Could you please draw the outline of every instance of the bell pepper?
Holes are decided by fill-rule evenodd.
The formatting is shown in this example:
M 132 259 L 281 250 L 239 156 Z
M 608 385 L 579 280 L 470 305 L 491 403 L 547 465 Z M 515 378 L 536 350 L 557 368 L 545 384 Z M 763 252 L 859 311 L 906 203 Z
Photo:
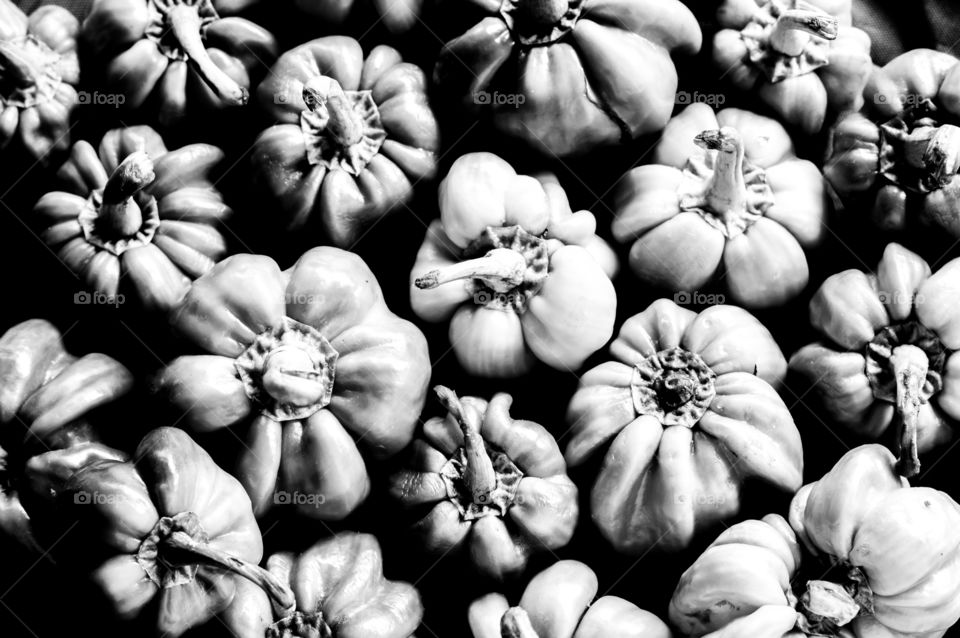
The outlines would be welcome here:
M 272 555 L 265 563 L 269 572 L 292 590 L 296 603 L 293 609 L 279 613 L 261 588 L 250 582 L 239 581 L 235 600 L 221 618 L 235 638 L 262 638 L 266 637 L 301 638 L 411 638 L 421 621 L 423 609 L 418 591 L 408 583 L 391 581 L 383 578 L 381 548 L 374 535 L 346 532 L 318 542 L 302 553 L 283 552 Z
M 742 482 L 751 477 L 792 494 L 802 485 L 803 456 L 800 437 L 791 415 L 776 391 L 786 372 L 786 362 L 769 332 L 748 312 L 733 306 L 713 306 L 699 314 L 662 298 L 625 322 L 609 349 L 613 359 L 585 372 L 569 406 L 567 418 L 571 426 L 565 457 L 570 468 L 582 467 L 593 455 L 604 454 L 591 494 L 591 516 L 605 538 L 621 553 L 641 554 L 655 547 L 666 552 L 687 548 L 697 532 L 733 517 L 739 512 Z
M 44 163 L 49 160 L 49 154 L 67 151 L 70 145 L 71 116 L 80 100 L 75 88 L 79 81 L 79 66 L 76 41 L 79 25 L 77 19 L 63 7 L 50 5 L 40 7 L 28 16 L 10 0 L 0 0 L 0 150 L 16 139 L 29 156 Z
M 671 54 L 696 54 L 702 43 L 702 34 L 693 13 L 677 0 L 653 0 L 639 3 L 631 0 L 508 0 L 501 2 L 472 1 L 455 5 L 457 11 L 477 16 L 474 26 L 444 46 L 433 74 L 440 90 L 458 101 L 469 111 L 489 115 L 497 129 L 551 155 L 564 156 L 586 153 L 596 148 L 629 141 L 663 128 L 674 110 L 678 80 Z
M 960 285 L 960 259 L 951 260 L 932 275 L 930 266 L 918 256 L 897 244 L 888 244 L 875 274 L 850 269 L 827 278 L 810 302 L 810 322 L 825 338 L 802 348 L 790 358 L 790 369 L 809 379 L 829 418 L 863 436 L 876 440 L 894 424 L 898 431 L 900 457 L 899 470 L 909 477 L 920 471 L 919 455 L 949 441 L 960 418 L 960 358 L 954 353 L 960 346 L 960 319 L 957 315 L 955 292 Z
M 725 109 L 715 114 L 707 104 L 696 103 L 687 108 L 669 122 L 655 150 L 653 163 L 629 170 L 615 187 L 613 235 L 621 243 L 631 242 L 630 266 L 641 280 L 667 290 L 690 294 L 721 277 L 732 301 L 747 308 L 762 308 L 781 305 L 801 292 L 808 282 L 809 270 L 804 250 L 816 245 L 822 238 L 827 204 L 822 175 L 813 163 L 795 157 L 789 135 L 777 121 L 737 109 Z
M 333 247 L 308 250 L 291 268 L 283 272 L 270 257 L 238 254 L 223 261 L 196 282 L 170 319 L 175 331 L 196 347 L 201 354 L 181 356 L 170 363 L 156 378 L 155 389 L 184 415 L 184 425 L 202 433 L 235 426 L 246 440 L 234 471 L 251 498 L 258 517 L 275 505 L 293 505 L 301 515 L 326 520 L 343 519 L 365 499 L 371 487 L 364 456 L 378 461 L 397 453 L 411 441 L 425 398 L 431 368 L 425 338 L 417 328 L 388 310 L 375 276 L 358 256 Z
M 738 89 L 754 93 L 787 124 L 811 135 L 821 130 L 829 112 L 840 113 L 859 110 L 863 104 L 863 92 L 873 67 L 870 56 L 871 40 L 865 32 L 851 25 L 851 0 L 725 0 L 718 9 L 717 19 L 721 28 L 714 37 L 713 54 L 715 63 Z
M 833 636 L 844 638 L 869 638 L 883 636 L 942 636 L 960 617 L 960 506 L 945 493 L 925 487 L 912 487 L 896 472 L 894 456 L 880 445 L 865 445 L 849 451 L 825 477 L 800 489 L 790 506 L 789 523 L 777 514 L 739 523 L 725 530 L 681 578 L 668 608 L 670 620 L 684 636 L 715 638 Z
M 160 635 L 176 637 L 225 610 L 233 600 L 241 577 L 264 589 L 279 609 L 292 611 L 296 600 L 287 585 L 258 565 L 263 553 L 262 539 L 248 499 L 240 484 L 220 467 L 182 430 L 165 427 L 152 430 L 138 445 L 134 462 L 94 458 L 61 481 L 63 465 L 76 451 L 51 452 L 31 460 L 27 470 L 37 477 L 37 485 L 56 491 L 54 508 L 61 519 L 70 523 L 71 533 L 84 539 L 89 557 L 106 556 L 89 575 L 119 618 L 148 617 Z
M 427 552 L 439 555 L 468 551 L 471 562 L 482 575 L 499 581 L 523 572 L 532 553 L 564 547 L 573 535 L 579 513 L 577 488 L 566 474 L 566 464 L 555 440 L 544 427 L 531 421 L 513 419 L 509 413 L 512 397 L 501 392 L 488 401 L 474 397 L 460 397 L 444 386 L 434 388 L 448 415 L 433 418 L 424 423 L 423 438 L 415 441 L 409 466 L 390 478 L 390 493 L 402 506 L 420 514 L 412 527 Z
M 334 245 L 350 249 L 371 224 L 410 201 L 416 183 L 434 176 L 439 139 L 438 126 L 426 96 L 426 78 L 419 67 L 402 61 L 400 54 L 389 46 L 377 46 L 365 59 L 360 44 L 352 38 L 336 36 L 312 40 L 283 54 L 257 89 L 261 106 L 277 124 L 260 133 L 252 152 L 255 173 L 282 212 L 276 223 L 277 212 L 270 210 L 270 221 L 296 231 L 314 217 Z
M 4 430 L 4 447 L 0 447 L 0 530 L 32 549 L 37 549 L 38 545 L 31 530 L 30 518 L 20 499 L 19 486 L 23 463 L 31 456 L 47 450 L 69 448 L 101 439 L 96 425 L 103 424 L 93 416 L 97 409 L 117 402 L 129 395 L 134 383 L 132 373 L 119 362 L 104 354 L 92 353 L 78 357 L 66 351 L 60 331 L 46 320 L 32 319 L 11 327 L 0 339 L 0 425 Z
M 866 113 L 852 113 L 840 119 L 832 132 L 823 172 L 846 205 L 852 208 L 870 211 L 873 223 L 885 230 L 901 230 L 919 222 L 943 229 L 954 237 L 960 237 L 960 218 L 957 201 L 960 196 L 960 74 L 960 60 L 947 53 L 925 49 L 916 49 L 900 55 L 881 68 L 876 68 L 866 88 Z
M 616 268 L 616 259 L 609 247 L 595 235 L 596 220 L 589 211 L 572 212 L 564 191 L 552 174 L 533 177 L 517 174 L 507 162 L 489 153 L 470 153 L 456 160 L 439 188 L 440 219 L 431 224 L 411 272 L 411 305 L 418 317 L 429 322 L 450 321 L 449 338 L 460 364 L 471 374 L 488 377 L 513 377 L 530 370 L 537 359 L 557 369 L 576 369 L 611 337 L 616 307 L 616 295 L 610 279 Z
M 572 560 L 560 560 L 536 575 L 527 585 L 517 606 L 510 606 L 507 598 L 499 593 L 492 593 L 476 600 L 469 607 L 468 618 L 473 638 L 671 638 L 671 633 L 666 624 L 656 616 L 617 596 L 603 596 L 595 600 L 599 585 L 596 574 L 585 564 Z
M 270 33 L 254 23 L 240 17 L 222 17 L 219 12 L 222 4 L 229 10 L 232 2 L 216 0 L 95 0 L 82 26 L 81 33 L 93 57 L 101 67 L 107 89 L 124 96 L 123 105 L 126 110 L 150 109 L 164 126 L 171 127 L 182 122 L 187 113 L 220 110 L 247 104 L 251 87 L 262 77 L 261 69 L 277 58 L 276 42 Z
M 41 229 L 41 238 L 86 287 L 118 304 L 131 292 L 146 308 L 164 311 L 177 304 L 193 280 L 206 272 L 227 253 L 226 241 L 217 226 L 233 214 L 216 188 L 211 174 L 225 157 L 222 150 L 209 144 L 191 144 L 169 152 L 160 135 L 148 126 L 138 126 L 108 131 L 100 143 L 99 154 L 89 142 L 77 141 L 58 175 L 66 191 L 51 191 L 40 198 L 34 209 L 35 222 Z

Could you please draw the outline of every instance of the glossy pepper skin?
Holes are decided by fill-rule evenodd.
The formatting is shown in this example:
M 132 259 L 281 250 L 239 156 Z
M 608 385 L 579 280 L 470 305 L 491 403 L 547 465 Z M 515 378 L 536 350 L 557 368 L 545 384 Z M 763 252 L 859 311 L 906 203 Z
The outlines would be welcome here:
M 777 121 L 732 107 L 716 113 L 707 104 L 692 104 L 669 122 L 655 151 L 653 163 L 632 169 L 619 182 L 614 193 L 614 237 L 621 243 L 631 242 L 630 266 L 641 280 L 672 292 L 697 291 L 722 275 L 732 302 L 748 308 L 762 308 L 781 305 L 801 292 L 808 282 L 809 270 L 805 250 L 818 244 L 823 235 L 827 205 L 823 178 L 814 163 L 795 157 L 791 138 Z
M 235 597 L 238 579 L 245 578 L 265 589 L 280 609 L 292 609 L 295 599 L 287 586 L 258 566 L 263 550 L 261 535 L 242 485 L 220 467 L 182 430 L 164 427 L 151 431 L 139 444 L 133 462 L 105 458 L 95 459 L 68 476 L 61 472 L 73 451 L 51 452 L 31 460 L 28 468 L 45 499 L 53 491 L 60 516 L 88 541 L 89 556 L 107 557 L 90 575 L 120 618 L 131 619 L 148 613 L 159 635 L 178 636 L 226 609 Z
M 276 43 L 271 33 L 244 18 L 220 16 L 220 9 L 230 10 L 235 3 L 216 0 L 95 0 L 82 26 L 82 37 L 104 72 L 105 89 L 123 96 L 123 107 L 128 110 L 147 109 L 155 113 L 164 126 L 169 127 L 179 124 L 187 114 L 215 111 L 246 104 L 252 87 L 276 56 Z
M 258 517 L 275 504 L 293 504 L 301 515 L 327 520 L 342 519 L 365 499 L 371 486 L 365 463 L 393 455 L 410 443 L 423 405 L 431 368 L 425 338 L 417 328 L 388 310 L 375 276 L 358 256 L 340 249 L 323 247 L 310 250 L 285 272 L 270 257 L 237 254 L 220 263 L 195 283 L 171 318 L 173 329 L 196 347 L 198 353 L 176 358 L 156 377 L 156 390 L 185 415 L 184 425 L 201 433 L 235 426 L 245 440 L 234 472 L 249 494 Z
M 544 427 L 531 421 L 513 419 L 509 413 L 512 397 L 501 392 L 488 401 L 474 397 L 459 397 L 449 388 L 438 386 L 434 389 L 449 414 L 426 421 L 422 438 L 415 441 L 409 466 L 390 478 L 390 493 L 404 507 L 425 513 L 412 526 L 427 552 L 439 555 L 467 551 L 472 564 L 484 576 L 498 581 L 521 574 L 533 552 L 563 548 L 573 536 L 578 514 L 577 488 L 566 474 L 566 465 L 557 443 Z
M 713 55 L 716 65 L 736 88 L 753 93 L 786 124 L 808 135 L 820 131 L 829 113 L 842 113 L 859 110 L 863 104 L 863 91 L 871 74 L 870 39 L 866 32 L 851 26 L 851 0 L 725 0 L 718 9 L 717 18 L 721 28 L 713 39 Z
M 87 141 L 79 141 L 57 174 L 65 191 L 51 191 L 41 197 L 34 208 L 35 223 L 41 230 L 41 238 L 90 291 L 123 302 L 128 294 L 150 310 L 167 311 L 181 299 L 192 281 L 212 268 L 227 252 L 226 241 L 218 227 L 233 214 L 214 185 L 213 173 L 225 156 L 222 150 L 209 144 L 193 144 L 169 151 L 159 134 L 150 127 L 136 126 L 107 131 L 97 150 Z
M 960 259 L 951 260 L 932 274 L 930 266 L 918 256 L 897 244 L 888 244 L 875 274 L 850 269 L 827 278 L 810 302 L 810 322 L 825 337 L 819 342 L 807 345 L 792 356 L 789 368 L 811 381 L 825 411 L 832 420 L 867 438 L 876 439 L 893 426 L 899 430 L 900 470 L 908 477 L 919 472 L 919 455 L 951 440 L 960 417 L 960 358 L 955 354 L 960 345 L 960 319 L 956 312 L 956 291 L 960 285 Z
M 900 55 L 883 67 L 875 69 L 865 90 L 866 108 L 864 113 L 852 113 L 840 119 L 832 130 L 823 172 L 846 205 L 869 210 L 872 222 L 883 230 L 898 231 L 918 223 L 942 229 L 954 237 L 960 237 L 960 216 L 957 212 L 960 195 L 960 125 L 960 60 L 947 53 L 926 49 L 915 49 Z
M 49 450 L 69 448 L 100 439 L 95 416 L 97 409 L 118 402 L 129 394 L 134 384 L 133 374 L 112 357 L 97 353 L 75 356 L 65 349 L 61 332 L 52 324 L 42 319 L 32 319 L 13 326 L 0 339 L 0 425 L 4 429 L 3 444 L 13 443 L 13 448 L 0 448 L 0 530 L 18 540 L 31 550 L 39 547 L 31 529 L 30 518 L 22 503 L 18 492 L 21 464 L 30 456 Z
M 441 91 L 460 101 L 467 110 L 489 112 L 497 129 L 550 155 L 563 156 L 586 153 L 596 148 L 629 141 L 645 134 L 659 131 L 669 119 L 676 101 L 677 73 L 671 55 L 676 53 L 693 55 L 701 48 L 702 34 L 694 15 L 677 0 L 505 0 L 475 0 L 453 6 L 476 16 L 476 25 L 444 46 L 433 75 Z
M 506 597 L 498 593 L 492 593 L 476 600 L 470 605 L 468 618 L 473 638 L 671 638 L 671 633 L 666 624 L 654 615 L 617 596 L 604 596 L 595 600 L 599 586 L 596 575 L 586 564 L 571 560 L 561 560 L 539 573 L 528 583 L 517 606 L 511 607 Z
M 252 151 L 254 171 L 272 199 L 278 203 L 283 215 L 270 210 L 270 222 L 282 224 L 289 231 L 300 229 L 313 219 L 335 246 L 350 249 L 371 225 L 410 200 L 415 184 L 434 177 L 440 132 L 426 95 L 426 78 L 418 66 L 403 61 L 398 51 L 388 46 L 376 46 L 365 59 L 359 42 L 349 37 L 334 36 L 313 40 L 284 53 L 258 88 L 258 98 L 263 109 L 277 123 L 260 134 Z
M 802 451 L 800 437 L 789 411 L 776 392 L 786 370 L 786 362 L 769 332 L 748 312 L 733 306 L 714 306 L 698 314 L 663 298 L 626 321 L 609 349 L 613 359 L 585 372 L 568 408 L 571 437 L 564 453 L 569 467 L 581 466 L 595 454 L 603 454 L 603 462 L 591 490 L 591 516 L 604 536 L 621 553 L 640 554 L 654 547 L 665 552 L 686 548 L 698 532 L 738 514 L 742 482 L 751 477 L 793 494 L 802 484 Z
M 0 108 L 0 150 L 15 140 L 33 158 L 46 164 L 51 153 L 61 153 L 70 148 L 70 117 L 80 100 L 75 86 L 79 81 L 79 64 L 77 54 L 78 21 L 68 10 L 59 6 L 42 6 L 27 17 L 11 0 L 0 0 Z
M 802 487 L 791 504 L 788 523 L 778 514 L 736 524 L 722 533 L 681 578 L 670 604 L 670 620 L 684 636 L 723 638 L 747 636 L 781 637 L 834 636 L 845 638 L 941 637 L 960 617 L 960 507 L 945 493 L 925 487 L 912 487 L 897 473 L 895 457 L 880 445 L 866 445 L 851 450 L 820 480 Z
M 345 532 L 320 541 L 302 553 L 281 552 L 270 556 L 266 563 L 267 569 L 293 592 L 296 602 L 294 610 L 286 614 L 277 614 L 264 590 L 249 582 L 238 581 L 237 595 L 229 609 L 223 614 L 222 619 L 232 634 L 238 638 L 263 638 L 270 635 L 336 638 L 411 638 L 423 615 L 423 608 L 418 591 L 411 584 L 388 580 L 383 576 L 381 551 L 377 539 L 369 534 Z
M 470 374 L 487 377 L 514 377 L 530 370 L 537 359 L 555 368 L 574 370 L 611 338 L 617 299 L 610 279 L 616 271 L 616 256 L 595 233 L 596 220 L 589 211 L 572 212 L 564 191 L 553 175 L 532 176 L 518 175 L 506 161 L 491 153 L 471 153 L 458 158 L 439 187 L 440 219 L 431 224 L 411 272 L 411 306 L 419 318 L 431 322 L 450 321 L 450 343 L 461 365 Z

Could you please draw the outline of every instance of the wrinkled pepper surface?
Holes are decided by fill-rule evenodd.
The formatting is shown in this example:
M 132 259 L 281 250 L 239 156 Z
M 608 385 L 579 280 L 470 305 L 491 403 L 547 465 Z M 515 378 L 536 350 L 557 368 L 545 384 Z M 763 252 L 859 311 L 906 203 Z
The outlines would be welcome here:
M 603 535 L 618 551 L 638 555 L 654 547 L 664 552 L 686 548 L 698 532 L 735 516 L 740 508 L 742 482 L 751 477 L 793 494 L 802 484 L 803 455 L 800 436 L 788 409 L 776 391 L 786 372 L 786 362 L 769 332 L 748 312 L 733 306 L 714 306 L 698 314 L 662 298 L 625 322 L 609 350 L 614 359 L 585 372 L 567 410 L 571 435 L 564 454 L 569 466 L 577 468 L 599 453 L 604 457 L 591 492 L 591 516 Z
M 831 419 L 867 438 L 877 439 L 894 425 L 898 430 L 900 469 L 908 478 L 920 470 L 919 454 L 951 441 L 960 415 L 960 358 L 955 354 L 960 345 L 960 317 L 957 313 L 956 291 L 960 288 L 960 259 L 951 260 L 933 274 L 929 265 L 917 255 L 896 244 L 888 244 L 875 274 L 850 269 L 827 278 L 810 302 L 810 321 L 825 339 L 802 348 L 790 358 L 790 368 L 813 383 L 813 389 Z
M 438 126 L 426 96 L 426 78 L 418 66 L 403 61 L 398 51 L 388 46 L 377 46 L 365 59 L 359 42 L 349 37 L 334 36 L 312 40 L 283 54 L 257 89 L 261 106 L 277 124 L 260 133 L 252 151 L 254 171 L 270 196 L 279 203 L 283 215 L 276 221 L 277 211 L 271 210 L 267 221 L 295 231 L 313 219 L 332 243 L 343 248 L 351 248 L 374 222 L 405 204 L 411 198 L 415 184 L 434 176 L 439 139 Z
M 366 462 L 392 456 L 411 441 L 423 406 L 431 369 L 425 338 L 416 327 L 389 311 L 375 276 L 357 255 L 330 246 L 310 250 L 285 272 L 268 256 L 236 255 L 221 262 L 193 285 L 171 319 L 175 331 L 195 346 L 198 352 L 176 358 L 156 377 L 156 390 L 185 415 L 184 425 L 201 433 L 235 426 L 244 442 L 234 472 L 249 494 L 258 517 L 275 505 L 292 505 L 304 516 L 329 520 L 344 518 L 366 498 L 371 487 Z
M 459 398 L 452 390 L 438 385 L 435 390 L 448 415 L 427 420 L 423 429 L 423 439 L 415 440 L 410 466 L 390 478 L 390 492 L 404 507 L 425 513 L 413 524 L 413 531 L 428 552 L 438 555 L 467 550 L 470 561 L 482 575 L 499 580 L 522 573 L 532 553 L 564 547 L 573 535 L 579 513 L 577 488 L 566 474 L 566 466 L 557 443 L 544 427 L 531 421 L 513 419 L 508 413 L 513 399 L 507 394 L 498 394 L 488 401 L 474 397 Z
M 575 370 L 611 337 L 617 298 L 610 279 L 617 270 L 616 256 L 596 234 L 596 220 L 590 211 L 572 212 L 564 191 L 553 175 L 519 176 L 507 162 L 490 153 L 470 153 L 456 160 L 440 186 L 440 219 L 431 224 L 411 272 L 411 304 L 416 315 L 429 322 L 450 321 L 449 338 L 460 364 L 471 374 L 487 377 L 514 377 L 530 370 L 537 359 L 557 369 Z

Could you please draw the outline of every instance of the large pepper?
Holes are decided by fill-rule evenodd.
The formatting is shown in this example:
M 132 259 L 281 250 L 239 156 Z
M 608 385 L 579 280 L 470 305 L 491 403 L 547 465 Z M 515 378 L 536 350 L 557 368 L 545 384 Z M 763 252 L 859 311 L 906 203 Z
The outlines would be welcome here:
M 457 159 L 439 188 L 441 220 L 432 222 L 411 273 L 411 301 L 414 312 L 422 319 L 433 322 L 450 320 L 450 343 L 461 365 L 471 374 L 492 377 L 514 377 L 529 370 L 537 359 L 557 369 L 576 369 L 611 337 L 617 299 L 610 278 L 616 270 L 616 258 L 608 246 L 595 234 L 596 220 L 589 211 L 572 212 L 564 191 L 552 174 L 533 177 L 517 174 L 507 162 L 489 153 L 470 153 Z
M 181 122 L 187 113 L 196 113 L 199 109 L 216 110 L 247 104 L 251 88 L 276 56 L 276 42 L 270 33 L 246 19 L 220 16 L 218 9 L 231 9 L 232 2 L 216 0 L 96 0 L 82 25 L 82 36 L 105 73 L 106 88 L 123 96 L 122 105 L 129 110 L 149 109 L 158 113 L 159 121 L 165 126 L 172 126 Z
M 859 110 L 863 103 L 863 90 L 871 73 L 870 38 L 864 31 L 851 26 L 851 0 L 725 0 L 718 9 L 717 17 L 721 28 L 714 37 L 713 58 L 725 77 L 741 90 L 753 92 L 787 124 L 809 134 L 820 131 L 829 112 L 840 113 Z
M 71 115 L 80 101 L 75 87 L 79 81 L 79 67 L 76 38 L 79 28 L 78 20 L 63 7 L 50 5 L 40 7 L 28 17 L 10 0 L 0 0 L 0 150 L 16 138 L 31 157 L 46 162 L 50 153 L 67 151 L 70 144 Z
M 175 637 L 226 609 L 233 600 L 241 577 L 264 589 L 279 609 L 292 610 L 295 600 L 287 585 L 258 565 L 263 553 L 261 534 L 243 488 L 181 429 L 159 428 L 145 436 L 136 450 L 134 462 L 91 456 L 89 462 L 74 472 L 66 472 L 78 450 L 53 451 L 32 459 L 28 465 L 28 476 L 36 487 L 39 498 L 53 503 L 49 506 L 73 539 L 83 538 L 86 555 L 65 557 L 73 561 L 100 560 L 90 575 L 118 616 L 127 619 L 149 614 L 158 634 Z
M 899 431 L 900 469 L 906 477 L 915 475 L 920 467 L 918 455 L 950 441 L 960 416 L 960 358 L 954 353 L 960 346 L 960 318 L 957 314 L 956 290 L 960 287 L 960 258 L 949 262 L 932 275 L 930 266 L 917 255 L 896 244 L 888 244 L 875 274 L 850 269 L 827 278 L 810 302 L 810 321 L 826 339 L 803 347 L 791 357 L 790 368 L 809 379 L 830 418 L 861 435 L 876 439 L 895 424 Z
M 668 121 L 676 103 L 677 75 L 671 53 L 695 54 L 700 48 L 703 37 L 694 15 L 678 0 L 503 0 L 472 0 L 465 4 L 455 2 L 456 11 L 476 15 L 476 25 L 444 46 L 434 74 L 441 90 L 456 98 L 469 110 L 490 112 L 497 128 L 547 153 L 562 156 L 588 152 L 596 147 L 630 141 L 644 134 L 660 130 Z
M 101 439 L 94 422 L 97 409 L 117 402 L 128 395 L 133 386 L 133 376 L 127 368 L 109 356 L 94 352 L 78 358 L 65 350 L 62 333 L 46 320 L 32 319 L 10 328 L 0 339 L 0 424 L 3 428 L 0 455 L 0 529 L 33 550 L 39 546 L 31 530 L 30 520 L 18 494 L 22 467 L 29 457 L 48 450 L 70 448 Z
M 229 609 L 223 614 L 222 619 L 232 634 L 239 638 L 411 638 L 421 621 L 423 609 L 419 594 L 415 588 L 407 583 L 384 579 L 380 546 L 373 535 L 348 532 L 320 541 L 302 553 L 283 552 L 272 555 L 266 562 L 267 568 L 277 579 L 290 587 L 296 600 L 295 608 L 279 612 L 262 589 L 251 582 L 238 582 L 237 595 Z
M 423 512 L 412 528 L 428 552 L 438 555 L 467 550 L 471 561 L 482 575 L 500 580 L 522 573 L 532 553 L 564 547 L 573 535 L 579 513 L 577 488 L 566 474 L 566 465 L 556 442 L 546 429 L 534 422 L 514 419 L 508 414 L 512 399 L 509 394 L 498 394 L 489 401 L 473 397 L 460 398 L 450 389 L 439 385 L 435 390 L 448 415 L 432 418 L 424 424 L 423 439 L 415 441 L 410 468 L 402 470 L 390 479 L 390 492 L 405 508 Z
M 476 600 L 470 605 L 468 616 L 473 638 L 671 638 L 670 630 L 665 623 L 656 616 L 617 596 L 603 596 L 595 600 L 599 586 L 596 574 L 586 564 L 571 560 L 561 560 L 539 573 L 528 583 L 517 606 L 511 607 L 506 597 L 498 593 L 492 593 Z
M 352 38 L 336 36 L 312 40 L 283 54 L 257 89 L 261 106 L 277 124 L 262 132 L 252 150 L 254 170 L 272 197 L 280 204 L 282 215 L 271 209 L 269 221 L 296 231 L 314 217 L 335 245 L 350 249 L 370 225 L 409 201 L 416 183 L 434 176 L 440 132 L 426 96 L 426 79 L 420 67 L 403 61 L 397 50 L 387 46 L 376 46 L 365 59 L 360 44 Z
M 955 237 L 960 237 L 960 216 L 957 212 L 960 193 L 960 61 L 948 53 L 916 48 L 901 55 L 874 71 L 866 88 L 866 112 L 849 114 L 839 120 L 832 132 L 824 173 L 844 202 L 852 208 L 870 211 L 873 222 L 884 230 L 899 230 L 920 222 L 942 228 Z
M 186 416 L 183 424 L 201 433 L 236 426 L 245 440 L 235 472 L 250 496 L 258 516 L 275 504 L 292 504 L 304 516 L 329 520 L 345 518 L 368 495 L 370 483 L 360 443 L 372 459 L 382 459 L 402 450 L 411 440 L 423 406 L 431 369 L 425 338 L 414 325 L 394 315 L 387 307 L 374 274 L 358 256 L 336 248 L 323 247 L 308 251 L 286 272 L 267 256 L 239 255 L 228 258 L 195 283 L 172 317 L 173 328 L 204 353 L 176 358 L 158 375 L 155 388 Z
M 687 546 L 699 531 L 735 516 L 740 508 L 741 484 L 752 477 L 793 494 L 802 485 L 802 442 L 790 413 L 775 390 L 786 372 L 786 362 L 769 332 L 752 315 L 734 306 L 714 306 L 698 314 L 662 298 L 625 322 L 610 348 L 613 359 L 585 373 L 567 411 L 572 434 L 564 454 L 570 467 L 581 466 L 605 448 L 602 466 L 592 489 L 590 514 L 604 536 L 621 552 L 639 554 L 653 548 L 674 552 Z
M 86 141 L 77 142 L 58 175 L 68 192 L 50 191 L 36 203 L 34 213 L 44 241 L 87 288 L 119 304 L 130 290 L 146 308 L 168 310 L 182 298 L 192 281 L 207 271 L 228 252 L 226 242 L 217 226 L 233 213 L 217 190 L 211 174 L 224 158 L 223 150 L 208 144 L 191 144 L 169 152 L 160 136 L 150 127 L 136 126 L 108 131 L 100 142 L 99 153 Z
M 779 122 L 732 107 L 716 113 L 706 104 L 692 104 L 669 122 L 655 151 L 652 164 L 631 169 L 616 186 L 612 232 L 619 242 L 631 242 L 630 265 L 639 278 L 673 292 L 691 295 L 721 275 L 733 301 L 750 308 L 778 306 L 800 293 L 808 282 L 809 270 L 804 250 L 818 244 L 823 234 L 827 202 L 822 176 L 813 163 L 794 157 L 792 141 Z
M 684 636 L 720 638 L 751 636 L 801 638 L 805 636 L 853 638 L 908 637 L 939 638 L 960 618 L 960 506 L 945 493 L 925 487 L 912 487 L 896 472 L 894 456 L 880 445 L 865 445 L 850 451 L 820 480 L 803 487 L 792 500 L 788 522 L 776 514 L 739 523 L 724 531 L 681 578 L 670 604 L 670 620 Z

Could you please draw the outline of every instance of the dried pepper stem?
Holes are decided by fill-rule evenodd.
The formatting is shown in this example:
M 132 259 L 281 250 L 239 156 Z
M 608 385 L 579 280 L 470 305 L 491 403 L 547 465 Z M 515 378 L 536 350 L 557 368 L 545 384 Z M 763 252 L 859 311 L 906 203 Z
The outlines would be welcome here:
M 116 168 L 104 187 L 100 209 L 98 215 L 98 223 L 104 225 L 108 234 L 117 237 L 129 237 L 134 235 L 143 224 L 142 211 L 132 197 L 155 180 L 154 165 L 147 153 L 142 151 L 136 151 L 124 159 Z
M 929 364 L 927 354 L 915 345 L 905 344 L 894 348 L 889 359 L 896 383 L 896 409 L 902 421 L 900 440 L 900 457 L 896 468 L 903 476 L 910 477 L 916 475 L 920 468 L 917 444 L 917 429 L 920 407 L 924 401 L 921 392 L 925 383 Z
M 519 607 L 512 607 L 506 611 L 501 619 L 501 638 L 539 638 L 539 636 L 533 627 L 528 614 L 525 610 Z
M 23 49 L 10 41 L 0 41 L 0 69 L 5 80 L 18 88 L 28 88 L 35 85 L 42 71 L 39 67 Z
M 247 103 L 249 96 L 248 92 L 216 65 L 210 57 L 201 39 L 202 20 L 197 9 L 178 2 L 171 2 L 162 7 L 165 23 L 169 28 L 170 33 L 177 41 L 181 50 L 186 54 L 191 64 L 201 78 L 214 92 L 219 98 L 232 105 L 243 105 Z
M 183 531 L 175 531 L 161 541 L 166 547 L 186 552 L 207 562 L 246 578 L 263 589 L 273 600 L 280 609 L 292 611 L 295 606 L 295 601 L 292 591 L 271 573 L 258 566 L 229 555 L 206 544 L 199 542 Z
M 524 281 L 527 265 L 525 258 L 519 252 L 506 248 L 496 248 L 489 251 L 485 256 L 460 262 L 440 269 L 431 271 L 414 281 L 419 289 L 431 289 L 448 282 L 465 279 L 480 279 L 496 292 L 506 292 L 520 285 Z
M 328 121 L 324 130 L 328 137 L 342 148 L 348 148 L 360 142 L 364 135 L 364 123 L 362 117 L 356 111 L 345 94 L 340 84 L 334 79 L 324 76 L 310 78 L 303 87 L 303 99 L 308 108 L 315 112 L 325 109 L 328 116 Z
M 813 36 L 828 40 L 835 40 L 838 34 L 838 19 L 820 11 L 804 9 L 792 9 L 783 12 L 778 18 L 769 38 L 769 44 L 771 48 L 784 55 L 794 57 L 801 55 Z
M 471 411 L 466 410 L 454 391 L 443 386 L 436 386 L 435 391 L 440 401 L 458 423 L 464 436 L 464 446 L 466 465 L 463 479 L 475 504 L 482 505 L 488 504 L 497 486 L 497 475 L 480 433 L 478 419 Z

